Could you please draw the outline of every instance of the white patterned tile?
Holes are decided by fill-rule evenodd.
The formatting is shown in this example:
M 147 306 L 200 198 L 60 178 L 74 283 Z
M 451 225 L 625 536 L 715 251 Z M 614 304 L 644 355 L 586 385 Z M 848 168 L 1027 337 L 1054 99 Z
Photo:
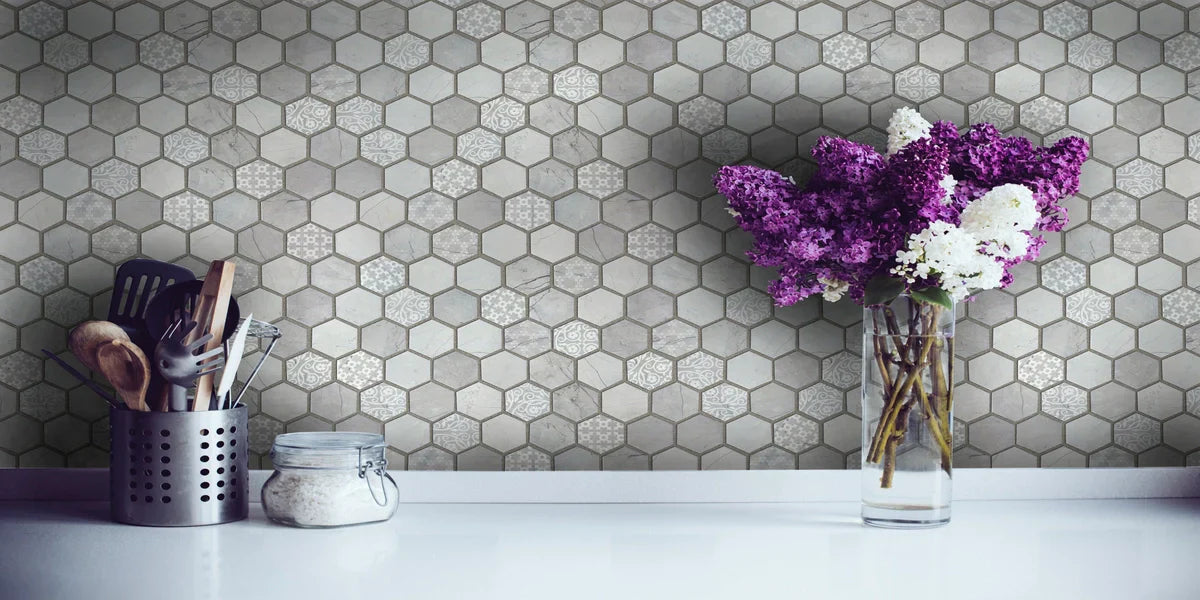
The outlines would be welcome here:
M 209 137 L 195 130 L 188 128 L 182 128 L 163 137 L 163 156 L 183 166 L 189 166 L 209 157 Z
M 706 8 L 702 13 L 701 24 L 704 31 L 719 39 L 726 40 L 731 39 L 747 30 L 749 20 L 747 10 L 731 2 L 726 1 Z
M 500 136 L 486 129 L 478 128 L 469 131 L 459 136 L 456 141 L 457 149 L 457 155 L 464 160 L 476 165 L 483 165 L 493 161 L 501 156 L 503 145 Z
M 286 361 L 287 381 L 305 390 L 310 391 L 328 384 L 333 378 L 333 364 L 330 360 L 312 352 L 305 352 Z
M 524 447 L 504 457 L 504 469 L 507 471 L 548 471 L 552 469 L 552 461 L 550 456 L 544 452 L 531 447 Z
M 625 428 L 619 421 L 605 415 L 597 415 L 581 422 L 577 428 L 579 444 L 599 454 L 605 454 L 625 444 Z
M 1067 317 L 1085 326 L 1094 326 L 1111 317 L 1112 313 L 1112 299 L 1108 296 L 1089 288 L 1068 296 L 1066 305 Z
M 1156 421 L 1142 414 L 1135 414 L 1121 420 L 1115 424 L 1114 429 L 1113 440 L 1117 445 L 1134 452 L 1141 452 L 1149 449 L 1161 443 L 1161 425 Z
M 1086 413 L 1088 409 L 1088 397 L 1085 391 L 1071 384 L 1064 383 L 1055 386 L 1044 391 L 1041 396 L 1041 411 L 1063 421 L 1067 421 Z
M 501 15 L 500 11 L 489 5 L 482 3 L 475 3 L 456 11 L 458 30 L 473 38 L 480 39 L 485 39 L 499 32 L 501 27 Z
M 361 135 L 381 126 L 383 118 L 383 109 L 379 104 L 360 96 L 356 96 L 336 106 L 335 120 L 337 127 L 357 135 Z
M 773 436 L 775 444 L 792 452 L 802 452 L 817 445 L 819 441 L 820 429 L 816 423 L 801 415 L 793 415 L 773 424 Z
M 600 77 L 596 72 L 582 66 L 576 65 L 555 73 L 553 80 L 553 91 L 556 96 L 573 103 L 580 103 L 600 94 Z
M 623 170 L 606 161 L 595 161 L 579 168 L 577 176 L 577 184 L 580 190 L 598 198 L 607 198 L 623 190 L 625 185 L 625 176 Z
M 385 314 L 387 319 L 406 326 L 412 326 L 430 317 L 432 303 L 429 297 L 412 289 L 402 289 L 386 297 L 385 302 Z
M 239 65 L 234 65 L 214 73 L 212 77 L 212 88 L 213 94 L 233 103 L 239 103 L 249 99 L 259 92 L 258 75 Z
M 433 168 L 433 186 L 436 191 L 451 197 L 461 197 L 478 188 L 479 184 L 479 178 L 476 169 L 464 161 L 455 159 Z
M 674 366 L 671 360 L 653 352 L 648 352 L 630 359 L 626 363 L 626 380 L 646 390 L 653 390 L 665 386 L 674 378 Z
M 278 192 L 283 189 L 283 170 L 277 166 L 262 160 L 258 160 L 238 168 L 236 172 L 236 188 L 260 200 Z
M 210 221 L 210 205 L 209 201 L 189 191 L 171 197 L 163 201 L 163 220 L 185 231 L 189 231 L 202 226 Z
M 406 278 L 404 265 L 388 257 L 378 257 L 359 266 L 359 281 L 363 287 L 378 294 L 389 294 L 397 290 L 405 284 Z
M 729 63 L 745 71 L 753 71 L 769 65 L 773 57 L 773 48 L 771 43 L 758 35 L 747 33 L 730 40 L 726 45 L 726 56 Z
M 526 121 L 526 107 L 518 101 L 506 96 L 502 96 L 485 102 L 481 107 L 480 122 L 482 126 L 501 134 L 507 134 L 523 126 Z
M 583 321 L 572 321 L 553 329 L 553 346 L 556 351 L 575 358 L 579 358 L 597 351 L 600 347 L 600 334 L 597 328 Z
M 1018 377 L 1020 381 L 1039 389 L 1044 389 L 1063 380 L 1064 376 L 1064 365 L 1062 359 L 1043 351 L 1039 351 L 1018 361 Z
M 40 166 L 46 166 L 64 157 L 66 153 L 66 138 L 62 135 L 46 128 L 38 128 L 21 136 L 18 145 L 18 153 L 22 158 Z
M 313 262 L 326 257 L 333 253 L 334 245 L 334 237 L 330 231 L 313 223 L 308 223 L 288 233 L 287 238 L 287 253 L 297 258 L 309 262 Z
M 360 138 L 360 157 L 382 166 L 388 166 L 406 157 L 407 153 L 407 137 L 391 129 L 381 128 L 367 134 Z
M 531 421 L 550 412 L 550 394 L 546 389 L 530 382 L 526 382 L 505 392 L 505 411 L 525 421 Z
M 332 123 L 332 109 L 327 103 L 312 97 L 304 97 L 285 106 L 285 122 L 287 127 L 303 134 L 311 134 L 330 127 Z
M 434 444 L 454 453 L 459 453 L 479 445 L 482 440 L 482 436 L 480 423 L 461 414 L 455 413 L 438 421 L 433 424 L 433 434 L 432 439 Z
M 691 354 L 678 362 L 678 378 L 681 383 L 698 390 L 707 388 L 722 380 L 724 376 L 725 364 L 722 360 L 703 351 Z
M 130 193 L 138 187 L 140 179 L 137 167 L 118 159 L 113 158 L 103 162 L 91 169 L 91 187 L 101 193 L 114 198 Z
M 503 327 L 514 324 L 527 316 L 525 297 L 510 289 L 502 288 L 484 295 L 481 299 L 481 316 L 487 320 Z
M 747 412 L 749 403 L 749 394 L 744 390 L 726 383 L 722 383 L 702 393 L 702 411 L 722 421 L 728 421 Z
M 407 71 L 413 70 L 427 64 L 430 59 L 430 46 L 428 42 L 413 34 L 405 33 L 388 40 L 384 46 L 384 59 L 386 63 Z

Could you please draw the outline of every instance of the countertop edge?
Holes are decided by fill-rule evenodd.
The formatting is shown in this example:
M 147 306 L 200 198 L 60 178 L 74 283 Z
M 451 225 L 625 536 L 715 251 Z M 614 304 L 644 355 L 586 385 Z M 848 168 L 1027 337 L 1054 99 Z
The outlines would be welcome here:
M 859 472 L 855 470 L 804 470 L 796 471 L 522 472 L 445 472 L 391 471 L 399 486 L 402 503 L 740 503 L 763 502 L 838 502 L 859 500 Z M 1200 467 L 1161 467 L 1153 468 L 1049 469 L 962 469 L 955 471 L 955 500 L 1030 500 L 1200 497 Z M 0 501 L 98 501 L 107 499 L 108 469 L 0 469 Z M 271 471 L 251 471 L 250 485 L 258 490 Z

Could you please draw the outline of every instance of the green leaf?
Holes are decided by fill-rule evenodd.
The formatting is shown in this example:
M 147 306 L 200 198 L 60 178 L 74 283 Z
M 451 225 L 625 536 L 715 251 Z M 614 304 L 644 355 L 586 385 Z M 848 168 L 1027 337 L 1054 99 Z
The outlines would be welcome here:
M 949 310 L 953 310 L 953 301 L 947 292 L 937 287 L 928 287 L 919 289 L 913 289 L 910 294 L 915 301 L 939 305 Z
M 904 280 L 883 275 L 879 275 L 868 281 L 864 288 L 864 295 L 863 304 L 867 306 L 886 304 L 895 299 L 898 295 L 904 291 L 905 285 Z

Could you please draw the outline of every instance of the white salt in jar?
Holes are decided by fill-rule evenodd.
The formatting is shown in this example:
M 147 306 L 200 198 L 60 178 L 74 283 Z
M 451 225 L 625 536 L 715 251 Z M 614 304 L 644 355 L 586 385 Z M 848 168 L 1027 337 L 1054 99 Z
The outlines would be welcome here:
M 299 432 L 279 435 L 275 438 L 271 453 L 275 470 L 262 489 L 262 501 L 267 517 L 273 521 L 292 526 L 317 528 L 334 527 L 388 520 L 394 513 L 398 504 L 397 486 L 386 470 L 385 445 L 383 435 L 351 432 Z

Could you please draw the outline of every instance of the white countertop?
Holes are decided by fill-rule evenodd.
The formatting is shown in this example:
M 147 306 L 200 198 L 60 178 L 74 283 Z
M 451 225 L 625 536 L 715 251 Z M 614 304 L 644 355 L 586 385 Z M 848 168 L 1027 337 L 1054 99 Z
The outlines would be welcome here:
M 1142 499 L 956 500 L 950 526 L 922 531 L 879 530 L 859 525 L 858 502 L 588 504 L 408 503 L 389 522 L 334 530 L 300 530 L 270 524 L 255 503 L 249 520 L 220 526 L 166 529 L 111 524 L 104 501 L 0 501 L 0 600 L 78 599 L 405 598 L 589 599 L 664 598 L 755 600 L 760 598 L 983 599 L 1200 599 L 1200 498 Z M 475 474 L 450 474 L 459 485 Z
M 216 527 L 173 529 L 140 528 L 109 523 L 105 502 L 7 503 L 1 506 L 0 536 L 7 548 L 0 572 L 0 593 L 4 599 L 79 599 L 406 598 L 588 599 L 665 598 L 1013 599 L 1194 599 L 1200 596 L 1200 500 L 1072 500 L 1068 501 L 972 501 L 955 503 L 953 523 L 935 531 L 890 531 L 861 527 L 856 503 L 535 505 L 531 504 L 405 504 L 390 522 L 335 530 L 298 530 L 270 524 L 255 503 L 248 521 Z

